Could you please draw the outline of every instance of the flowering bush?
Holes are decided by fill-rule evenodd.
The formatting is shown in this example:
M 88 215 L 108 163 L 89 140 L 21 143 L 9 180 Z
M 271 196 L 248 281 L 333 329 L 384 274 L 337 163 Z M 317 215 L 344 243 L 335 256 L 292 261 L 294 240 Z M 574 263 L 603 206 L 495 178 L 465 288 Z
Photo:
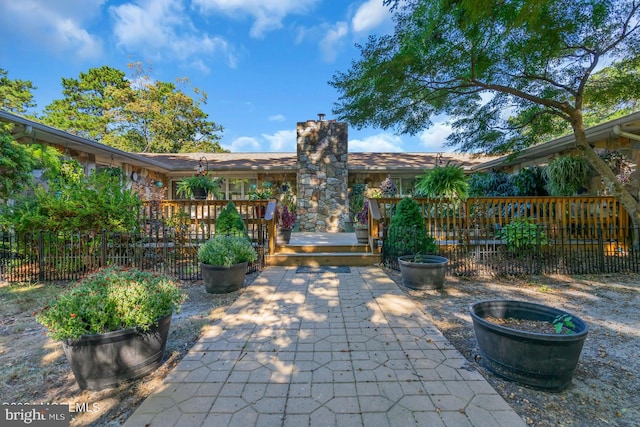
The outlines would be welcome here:
M 198 251 L 198 258 L 201 263 L 211 265 L 227 267 L 244 262 L 254 262 L 257 258 L 257 253 L 253 246 L 251 241 L 244 236 L 234 235 L 223 235 L 217 234 L 201 246 Z
M 284 206 L 283 209 L 282 214 L 280 214 L 279 219 L 280 227 L 284 229 L 289 229 L 293 228 L 294 224 L 295 224 L 296 216 L 295 212 L 291 211 L 286 207 L 288 206 Z
M 85 335 L 97 334 L 135 327 L 145 332 L 161 317 L 179 311 L 186 296 L 174 281 L 164 276 L 133 269 L 123 269 L 119 267 L 108 267 L 88 276 L 61 294 L 43 309 L 36 313 L 36 320 L 46 328 L 48 336 L 57 340 L 73 340 Z
M 356 214 L 355 218 L 356 224 L 356 226 L 363 227 L 368 227 L 369 209 L 369 201 L 365 199 L 362 210 Z
M 397 190 L 396 184 L 394 182 L 390 177 L 388 177 L 384 180 L 383 180 L 379 187 L 379 188 L 381 192 L 384 197 L 395 197 Z

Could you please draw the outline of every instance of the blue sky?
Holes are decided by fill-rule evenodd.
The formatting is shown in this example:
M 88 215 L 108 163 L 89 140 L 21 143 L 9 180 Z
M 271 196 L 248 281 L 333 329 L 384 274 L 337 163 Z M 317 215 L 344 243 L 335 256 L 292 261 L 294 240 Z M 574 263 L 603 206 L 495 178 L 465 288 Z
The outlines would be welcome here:
M 8 70 L 8 78 L 30 80 L 37 88 L 34 92 L 38 113 L 54 99 L 61 98 L 61 78 L 74 78 L 91 68 L 106 65 L 126 71 L 128 62 L 141 61 L 152 68 L 151 77 L 165 82 L 187 76 L 190 85 L 208 93 L 208 103 L 202 106 L 209 118 L 225 127 L 221 144 L 232 152 L 295 151 L 295 130 L 297 122 L 317 118 L 317 113 L 327 113 L 327 119 L 333 119 L 331 111 L 339 94 L 327 83 L 336 71 L 346 71 L 360 53 L 353 44 L 364 43 L 370 34 L 382 34 L 393 30 L 390 12 L 382 4 L 382 0 L 27 0 L 0 0 L 0 68 Z M 449 132 L 447 125 L 441 122 L 418 136 L 396 135 L 390 130 L 349 128 L 350 151 L 389 152 L 429 152 L 448 151 L 441 146 Z M 189 88 L 184 86 L 183 91 L 193 96 Z

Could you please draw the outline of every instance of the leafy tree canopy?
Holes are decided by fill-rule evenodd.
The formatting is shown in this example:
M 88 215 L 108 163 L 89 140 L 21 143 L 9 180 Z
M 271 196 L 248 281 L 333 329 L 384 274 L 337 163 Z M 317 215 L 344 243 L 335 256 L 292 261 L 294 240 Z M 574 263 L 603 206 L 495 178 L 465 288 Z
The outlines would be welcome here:
M 25 113 L 28 108 L 34 107 L 32 90 L 36 89 L 31 82 L 26 80 L 10 79 L 8 77 L 8 72 L 0 67 L 0 108 L 13 113 Z
M 207 152 L 224 152 L 219 143 L 221 127 L 209 119 L 199 106 L 207 102 L 207 95 L 195 87 L 194 92 L 199 98 L 195 100 L 179 89 L 176 83 L 156 81 L 150 78 L 140 64 L 129 65 L 135 74 L 129 79 L 123 71 L 106 66 L 91 69 L 86 73 L 81 73 L 78 79 L 62 78 L 64 98 L 54 101 L 46 107 L 42 119 L 45 123 L 126 151 L 135 152 L 156 152 L 167 153 L 200 151 Z M 186 84 L 187 79 L 182 79 L 177 83 Z
M 452 133 L 448 138 L 448 144 L 466 152 L 485 153 L 506 153 L 526 147 L 533 138 L 522 138 L 523 130 L 531 126 L 552 126 L 556 117 L 569 124 L 576 138 L 576 146 L 631 214 L 635 224 L 640 225 L 640 204 L 617 180 L 614 173 L 587 143 L 583 113 L 586 87 L 595 72 L 605 61 L 624 63 L 640 55 L 640 4 L 632 0 L 584 0 L 569 2 L 558 0 L 402 0 L 384 0 L 395 12 L 395 34 L 371 37 L 361 49 L 361 56 L 348 71 L 336 73 L 330 83 L 341 93 L 333 113 L 357 127 L 370 125 L 414 134 L 432 125 L 433 117 L 445 115 L 451 118 Z
M 33 169 L 45 169 L 44 177 L 47 178 L 51 176 L 51 172 L 57 173 L 56 165 L 59 164 L 58 153 L 53 147 L 44 147 L 38 144 L 25 145 L 16 141 L 11 133 L 12 125 L 7 123 L 0 123 L 0 199 L 5 200 L 14 198 L 23 191 L 32 186 L 33 182 L 33 177 L 32 173 Z

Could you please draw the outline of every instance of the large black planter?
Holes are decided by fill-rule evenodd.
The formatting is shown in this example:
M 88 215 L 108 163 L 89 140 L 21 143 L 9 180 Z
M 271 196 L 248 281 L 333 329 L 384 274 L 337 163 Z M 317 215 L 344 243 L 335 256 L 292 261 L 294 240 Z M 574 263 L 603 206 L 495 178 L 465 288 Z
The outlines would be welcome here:
M 202 276 L 206 292 L 215 294 L 232 292 L 238 290 L 243 286 L 245 277 L 247 272 L 248 262 L 243 262 L 227 267 L 210 265 L 201 263 L 202 272 Z
M 64 340 L 62 343 L 64 351 L 80 389 L 99 390 L 116 385 L 124 381 L 141 377 L 151 372 L 161 365 L 165 349 L 171 318 L 171 314 L 158 319 L 157 325 L 153 326 L 145 333 L 136 328 L 132 328 L 100 334 L 90 335 L 85 335 L 76 340 Z
M 508 300 L 495 300 L 475 303 L 469 307 L 479 348 L 482 365 L 499 376 L 535 388 L 550 391 L 561 391 L 570 385 L 588 330 L 588 325 L 578 317 L 571 315 L 575 327 L 573 334 L 546 334 L 522 331 L 510 328 L 487 321 L 485 317 L 526 319 L 552 322 L 559 315 L 569 314 L 564 311 L 536 303 Z
M 447 258 L 434 255 L 407 255 L 398 257 L 398 261 L 401 273 L 402 282 L 405 287 L 418 290 L 435 289 L 442 288 L 444 281 L 448 262 Z

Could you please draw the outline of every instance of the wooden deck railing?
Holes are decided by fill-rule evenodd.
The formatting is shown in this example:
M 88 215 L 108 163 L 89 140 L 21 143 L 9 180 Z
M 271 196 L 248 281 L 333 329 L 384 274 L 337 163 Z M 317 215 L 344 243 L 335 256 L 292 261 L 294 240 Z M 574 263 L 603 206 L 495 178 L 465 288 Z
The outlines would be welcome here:
M 159 202 L 146 202 L 143 207 L 142 215 L 148 227 L 152 227 L 156 224 L 160 223 L 164 226 L 177 228 L 184 227 L 191 238 L 208 238 L 215 233 L 215 223 L 220 213 L 227 206 L 228 200 L 166 200 Z M 259 244 L 268 244 L 270 254 L 275 252 L 276 238 L 276 217 L 275 213 L 276 201 L 262 200 L 251 201 L 245 200 L 233 200 L 235 205 L 244 221 L 250 236 Z M 265 235 L 268 241 L 263 241 Z
M 516 197 L 470 198 L 465 201 L 452 201 L 441 199 L 416 198 L 424 218 L 428 230 L 437 240 L 444 241 L 466 239 L 488 239 L 495 238 L 497 232 L 503 227 L 516 219 L 527 219 L 542 225 L 556 233 L 562 231 L 562 235 L 574 239 L 590 239 L 599 238 L 596 233 L 601 232 L 604 239 L 617 239 L 619 230 L 629 228 L 629 215 L 615 198 L 603 196 L 604 197 Z M 374 238 L 384 237 L 384 231 L 388 225 L 400 198 L 379 198 L 370 200 L 370 235 Z

